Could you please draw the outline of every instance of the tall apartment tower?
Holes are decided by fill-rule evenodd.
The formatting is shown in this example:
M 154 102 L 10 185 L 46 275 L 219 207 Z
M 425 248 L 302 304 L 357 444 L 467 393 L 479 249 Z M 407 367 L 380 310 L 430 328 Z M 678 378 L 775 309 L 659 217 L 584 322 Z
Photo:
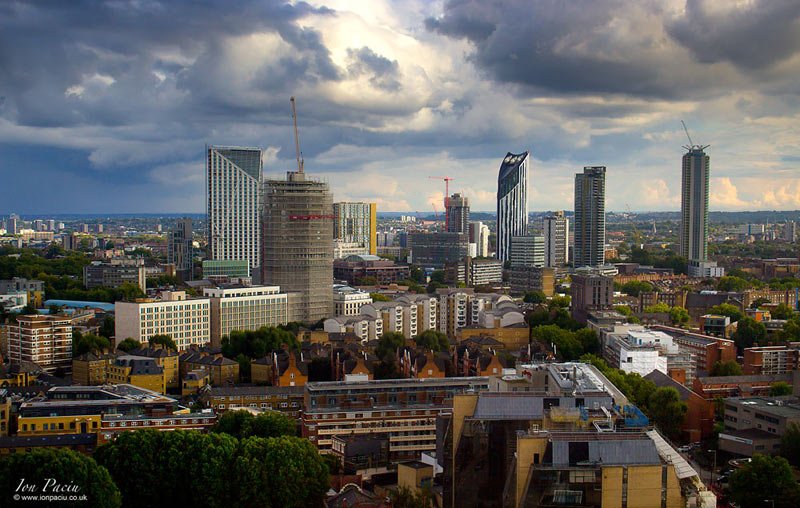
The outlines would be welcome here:
M 575 174 L 575 191 L 574 209 L 575 213 L 574 234 L 574 268 L 587 266 L 596 267 L 604 264 L 605 232 L 605 182 L 606 166 L 595 166 L 593 167 L 584 167 L 583 173 Z
M 333 203 L 333 238 L 340 242 L 350 244 L 358 244 L 367 249 L 369 254 L 377 255 L 377 203 L 351 202 Z
M 707 261 L 708 214 L 709 192 L 710 158 L 703 150 L 707 147 L 696 145 L 686 146 L 687 152 L 682 159 L 682 192 L 680 254 L 690 261 Z
M 252 274 L 260 265 L 260 237 L 261 233 L 259 225 L 260 195 L 260 186 L 262 167 L 260 148 L 210 146 L 207 152 L 207 207 L 209 256 L 211 260 L 247 260 Z
M 469 242 L 476 244 L 476 256 L 485 257 L 489 257 L 489 234 L 490 234 L 488 226 L 479 221 L 477 222 L 473 222 L 469 224 Z
M 563 211 L 558 211 L 553 214 L 542 219 L 542 231 L 544 238 L 545 245 L 544 260 L 546 267 L 562 267 L 566 265 L 568 261 L 569 245 L 569 220 L 565 215 Z
M 446 211 L 446 215 L 447 231 L 457 233 L 469 233 L 469 213 L 470 211 L 468 198 L 458 193 L 454 193 L 448 200 Z
M 334 228 L 333 199 L 327 183 L 308 179 L 305 172 L 287 172 L 287 180 L 268 180 L 264 182 L 263 197 L 261 279 L 263 284 L 278 286 L 286 293 L 299 293 L 296 310 L 292 312 L 292 319 L 307 322 L 312 322 L 333 316 L 333 234 Z
M 510 260 L 511 238 L 515 236 L 523 236 L 527 234 L 528 218 L 527 193 L 527 172 L 529 151 L 519 154 L 507 153 L 501 165 L 498 176 L 497 205 L 497 258 L 504 262 Z
M 192 266 L 192 220 L 189 218 L 182 218 L 177 220 L 174 226 L 170 231 L 167 246 L 167 257 L 168 263 L 174 264 L 179 278 L 182 280 L 187 280 L 191 278 Z

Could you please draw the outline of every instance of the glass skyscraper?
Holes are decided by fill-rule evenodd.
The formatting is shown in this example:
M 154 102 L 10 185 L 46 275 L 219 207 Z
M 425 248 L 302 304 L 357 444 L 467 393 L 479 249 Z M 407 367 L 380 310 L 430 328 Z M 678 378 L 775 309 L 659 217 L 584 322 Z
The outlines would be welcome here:
M 260 200 L 260 186 L 262 166 L 260 148 L 210 146 L 207 151 L 207 203 L 209 255 L 211 260 L 247 260 L 252 274 L 256 268 L 260 266 L 260 231 L 259 222 Z
M 507 153 L 501 165 L 498 176 L 497 205 L 497 258 L 502 261 L 510 261 L 511 243 L 511 238 L 517 236 L 523 236 L 527 235 L 528 216 L 527 193 L 527 171 L 529 152 L 525 151 L 521 154 Z
M 583 173 L 578 173 L 575 177 L 574 200 L 574 246 L 573 267 L 578 268 L 587 266 L 598 267 L 605 263 L 604 253 L 605 245 L 605 182 L 606 166 L 595 166 L 593 167 L 584 167 Z

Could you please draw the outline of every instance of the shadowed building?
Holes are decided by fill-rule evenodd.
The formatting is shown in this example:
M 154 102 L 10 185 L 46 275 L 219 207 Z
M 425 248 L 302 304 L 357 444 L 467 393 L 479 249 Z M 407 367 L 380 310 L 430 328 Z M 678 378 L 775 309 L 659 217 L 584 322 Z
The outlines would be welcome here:
M 527 192 L 527 172 L 529 152 L 525 151 L 521 154 L 507 153 L 501 165 L 498 176 L 497 201 L 497 258 L 503 261 L 509 260 L 511 252 L 511 238 L 515 236 L 523 236 L 527 233 L 528 217 Z

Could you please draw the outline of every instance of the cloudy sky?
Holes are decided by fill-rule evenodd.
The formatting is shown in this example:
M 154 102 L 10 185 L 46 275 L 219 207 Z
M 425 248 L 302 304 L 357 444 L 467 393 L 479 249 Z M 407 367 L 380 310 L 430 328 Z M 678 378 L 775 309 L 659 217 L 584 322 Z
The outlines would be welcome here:
M 265 148 L 265 175 L 280 175 L 295 164 L 289 98 L 296 95 L 306 171 L 330 181 L 336 200 L 375 200 L 382 211 L 431 211 L 442 200 L 443 186 L 428 175 L 448 175 L 455 178 L 450 190 L 465 192 L 475 210 L 493 210 L 498 166 L 506 152 L 532 151 L 531 210 L 571 209 L 573 174 L 585 165 L 607 165 L 607 210 L 679 210 L 681 145 L 688 143 L 679 120 L 686 120 L 695 143 L 709 144 L 712 172 L 711 208 L 715 210 L 800 209 L 800 3 L 796 0 L 362 0 L 287 3 L 267 0 L 105 0 L 0 1 L 0 213 L 202 212 L 204 208 L 204 148 L 206 144 L 250 145 Z

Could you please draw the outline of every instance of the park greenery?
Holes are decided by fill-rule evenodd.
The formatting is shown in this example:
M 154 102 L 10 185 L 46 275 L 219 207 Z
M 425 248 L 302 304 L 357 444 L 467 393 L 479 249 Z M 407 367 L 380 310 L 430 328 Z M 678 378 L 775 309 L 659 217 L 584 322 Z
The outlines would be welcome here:
M 110 353 L 111 347 L 111 343 L 109 339 L 105 337 L 89 333 L 85 334 L 75 329 L 72 334 L 72 353 L 74 357 L 82 355 L 89 352 L 96 354 L 100 354 L 105 351 Z
M 121 433 L 113 442 L 99 447 L 94 457 L 111 475 L 121 494 L 123 507 L 160 506 L 226 507 L 233 506 L 292 507 L 320 506 L 329 485 L 328 468 L 312 443 L 305 439 L 283 435 L 276 437 L 247 437 L 240 439 L 223 432 L 204 434 L 194 431 L 159 432 L 151 430 Z
M 741 367 L 735 360 L 729 360 L 724 362 L 720 361 L 715 362 L 710 373 L 712 377 L 713 376 L 733 376 L 742 375 L 743 372 Z
M 418 348 L 429 349 L 439 352 L 448 350 L 450 346 L 450 343 L 445 333 L 440 332 L 432 329 L 429 329 L 418 335 L 414 340 Z
M 581 328 L 574 331 L 562 328 L 554 324 L 542 325 L 532 328 L 531 335 L 533 339 L 547 346 L 551 346 L 560 358 L 566 361 L 571 361 L 576 360 L 585 354 L 595 354 L 599 353 L 599 341 L 596 332 L 587 328 Z
M 274 411 L 265 412 L 255 415 L 245 410 L 231 410 L 221 414 L 212 432 L 223 433 L 241 439 L 251 437 L 268 438 L 284 436 L 293 436 L 297 434 L 295 422 L 282 413 Z
M 292 332 L 279 327 L 265 327 L 254 330 L 243 331 L 235 330 L 222 338 L 221 347 L 223 355 L 228 358 L 235 359 L 240 355 L 250 359 L 259 359 L 276 350 L 281 349 L 284 345 L 295 350 L 300 347 L 296 337 Z
M 149 342 L 150 347 L 162 346 L 162 347 L 176 351 L 178 350 L 177 346 L 171 336 L 164 334 L 157 334 L 150 337 Z

